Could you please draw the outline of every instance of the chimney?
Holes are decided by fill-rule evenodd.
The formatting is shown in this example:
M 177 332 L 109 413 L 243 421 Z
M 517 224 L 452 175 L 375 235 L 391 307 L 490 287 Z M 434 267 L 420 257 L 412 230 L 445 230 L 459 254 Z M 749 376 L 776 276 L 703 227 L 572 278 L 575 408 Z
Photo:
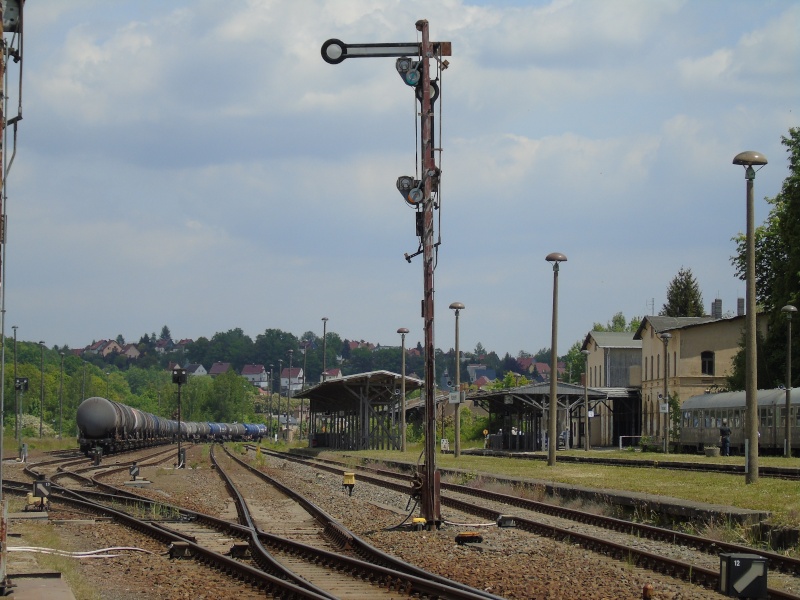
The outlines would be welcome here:
M 712 303 L 712 307 L 711 314 L 714 319 L 722 319 L 722 299 L 715 299 Z
M 737 301 L 737 316 L 744 316 L 745 314 L 745 299 L 743 298 L 738 298 Z

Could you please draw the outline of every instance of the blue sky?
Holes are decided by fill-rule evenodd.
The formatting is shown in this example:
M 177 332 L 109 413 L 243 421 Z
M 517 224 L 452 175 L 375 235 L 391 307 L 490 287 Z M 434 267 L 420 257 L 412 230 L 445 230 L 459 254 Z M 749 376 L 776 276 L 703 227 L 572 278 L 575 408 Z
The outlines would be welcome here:
M 413 213 L 394 188 L 397 176 L 415 172 L 415 106 L 411 90 L 398 79 L 392 59 L 355 59 L 331 66 L 320 58 L 321 43 L 333 37 L 352 43 L 417 42 L 416 19 L 428 18 L 433 41 L 452 41 L 453 53 L 442 81 L 441 245 L 435 277 L 436 347 L 453 347 L 452 301 L 462 301 L 461 348 L 472 349 L 478 342 L 501 355 L 550 347 L 553 271 L 544 258 L 554 250 L 568 255 L 559 277 L 559 352 L 620 311 L 628 318 L 659 312 L 669 283 L 682 267 L 690 268 L 699 282 L 707 310 L 717 296 L 730 311 L 745 291 L 730 265 L 734 236 L 745 228 L 745 175 L 730 162 L 740 150 L 759 150 L 771 161 L 756 177 L 756 219 L 760 224 L 788 172 L 781 136 L 800 124 L 800 4 L 793 1 L 603 1 L 390 1 L 374 0 L 170 1 L 38 0 L 26 3 L 23 100 L 18 153 L 8 178 L 6 329 L 18 324 L 20 338 L 76 347 L 121 334 L 130 342 L 167 324 L 176 338 L 199 338 L 240 326 L 252 338 L 268 328 L 322 334 L 322 316 L 341 337 L 396 346 L 398 327 L 409 327 L 411 344 L 422 339 L 422 266 L 418 257 L 408 265 L 402 254 L 417 250 Z

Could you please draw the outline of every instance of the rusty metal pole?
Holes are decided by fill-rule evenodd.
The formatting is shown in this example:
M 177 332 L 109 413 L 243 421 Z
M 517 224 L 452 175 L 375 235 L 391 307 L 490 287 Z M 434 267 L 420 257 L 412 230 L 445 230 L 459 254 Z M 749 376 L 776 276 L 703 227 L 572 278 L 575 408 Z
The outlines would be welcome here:
M 4 326 L 5 308 L 4 304 L 5 290 L 5 282 L 3 277 L 5 256 L 5 210 L 3 194 L 4 188 L 4 178 L 5 174 L 3 166 L 5 162 L 4 147 L 6 123 L 6 117 L 4 107 L 4 102 L 0 101 L 0 143 L 0 289 L 4 299 L 0 302 L 3 312 L 0 316 L 2 328 L 2 340 L 0 368 L 2 372 L 0 395 L 0 501 L 4 501 L 4 495 L 2 489 L 4 475 L 2 466 L 4 457 L 3 453 L 4 435 L 4 400 L 5 390 L 4 386 L 5 376 L 5 333 Z M 5 78 L 5 51 L 0 53 L 0 98 L 5 98 L 4 82 Z M 4 41 L 5 34 L 3 21 L 5 3 L 0 3 L 0 41 Z M 14 327 L 15 347 L 15 398 L 19 398 L 16 391 L 16 326 Z M 0 538 L 1 551 L 5 551 L 5 541 L 4 536 Z M 0 583 L 5 583 L 5 570 L 0 575 L 4 578 Z M 15 420 L 18 431 L 18 416 Z M 5 568 L 5 554 L 2 558 Z
M 436 170 L 433 145 L 433 114 L 431 96 L 429 60 L 432 56 L 432 47 L 429 40 L 429 29 L 427 20 L 420 20 L 416 22 L 416 29 L 421 32 L 422 95 L 421 106 L 421 148 L 424 188 L 423 213 L 423 248 L 424 294 L 423 304 L 425 364 L 424 371 L 426 427 L 425 432 L 425 449 L 424 480 L 422 492 L 422 515 L 430 525 L 441 523 L 438 473 L 435 461 L 436 413 L 435 412 L 435 365 L 434 342 L 434 257 L 432 185 Z

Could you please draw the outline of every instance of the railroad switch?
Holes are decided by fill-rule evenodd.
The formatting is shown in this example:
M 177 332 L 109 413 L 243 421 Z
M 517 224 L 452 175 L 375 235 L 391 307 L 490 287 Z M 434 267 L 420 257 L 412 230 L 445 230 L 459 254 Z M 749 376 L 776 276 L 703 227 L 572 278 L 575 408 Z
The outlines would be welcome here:
M 427 520 L 422 517 L 416 517 L 412 519 L 412 528 L 416 531 L 421 531 L 425 528 L 427 524 Z
M 344 472 L 343 475 L 343 480 L 342 485 L 343 489 L 348 488 L 350 497 L 352 495 L 353 490 L 355 483 L 355 474 L 351 472 Z
M 184 542 L 173 542 L 169 548 L 169 555 L 171 559 L 190 558 L 193 554 L 192 548 L 188 543 Z
M 498 527 L 509 528 L 516 527 L 516 522 L 514 517 L 509 515 L 502 515 L 497 518 L 496 523 Z
M 483 543 L 483 538 L 481 534 L 477 532 L 463 532 L 456 535 L 455 540 L 457 544 L 462 545 L 472 543 Z

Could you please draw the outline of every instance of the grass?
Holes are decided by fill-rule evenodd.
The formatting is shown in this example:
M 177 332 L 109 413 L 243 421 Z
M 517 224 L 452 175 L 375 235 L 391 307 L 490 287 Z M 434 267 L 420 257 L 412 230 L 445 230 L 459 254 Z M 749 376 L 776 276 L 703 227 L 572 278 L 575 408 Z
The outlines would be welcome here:
M 490 479 L 494 476 L 568 484 L 605 490 L 621 490 L 665 496 L 706 503 L 732 506 L 773 513 L 770 522 L 774 525 L 800 528 L 800 482 L 761 477 L 756 484 L 747 485 L 743 475 L 734 475 L 670 470 L 651 467 L 622 467 L 591 464 L 558 462 L 550 468 L 545 461 L 463 455 L 457 459 L 451 454 L 437 454 L 436 461 L 439 469 L 457 469 L 463 473 L 462 479 Z M 395 451 L 324 452 L 322 456 L 345 461 L 351 465 L 353 460 L 370 459 L 416 463 L 421 451 L 420 447 L 410 447 L 406 453 Z M 646 454 L 642 458 L 666 463 L 671 460 L 744 464 L 744 457 L 723 457 L 711 459 L 703 456 Z M 559 456 L 572 455 L 580 456 L 629 458 L 642 455 L 616 451 L 574 451 L 559 452 Z M 759 457 L 760 466 L 775 465 L 800 467 L 800 458 Z

